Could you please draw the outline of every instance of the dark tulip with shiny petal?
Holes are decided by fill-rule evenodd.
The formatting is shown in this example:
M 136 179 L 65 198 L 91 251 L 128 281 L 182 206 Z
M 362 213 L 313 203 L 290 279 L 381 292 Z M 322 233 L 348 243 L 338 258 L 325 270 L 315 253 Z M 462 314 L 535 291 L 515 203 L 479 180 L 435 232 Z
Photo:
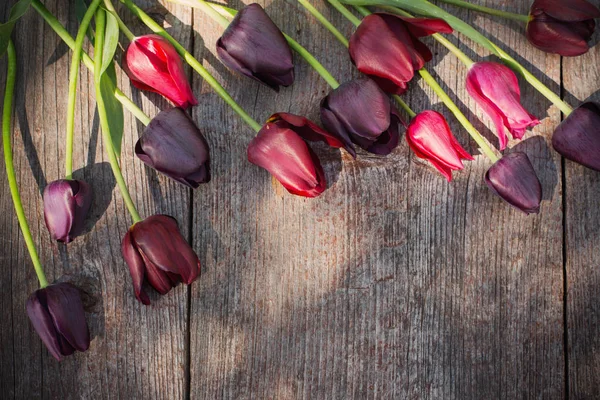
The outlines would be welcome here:
M 369 152 L 380 155 L 386 155 L 392 152 L 399 142 L 399 125 L 403 123 L 399 113 L 391 103 L 389 98 L 378 86 L 375 81 L 368 78 L 361 78 L 344 83 L 330 93 L 321 103 L 321 119 L 325 129 L 342 138 L 347 138 Z
M 576 56 L 586 53 L 589 49 L 589 42 L 595 30 L 595 23 L 594 18 L 600 18 L 600 9 L 585 0 L 534 0 L 530 10 L 530 19 L 527 25 L 526 32 L 528 40 L 536 47 L 546 52 L 559 54 L 563 56 Z
M 129 230 L 123 239 L 121 245 L 122 254 L 129 267 L 133 282 L 134 290 L 137 299 L 145 305 L 151 304 L 149 298 L 143 288 L 144 281 L 146 282 L 162 295 L 167 293 L 180 282 L 191 284 L 198 276 L 200 272 L 200 263 L 196 254 L 181 234 L 175 219 L 166 215 L 154 215 L 134 224 Z
M 542 197 L 542 188 L 539 180 L 527 155 L 521 152 L 513 152 L 503 157 L 494 164 L 487 172 L 485 176 L 486 183 L 491 190 L 512 206 L 522 211 L 527 214 L 539 212 L 540 205 Z
M 556 129 L 553 135 L 552 142 L 554 149 L 566 158 L 592 169 L 600 172 L 600 104 L 593 102 L 586 102 L 581 105 L 572 112 Z
M 180 108 L 173 108 L 160 112 L 145 129 L 135 147 L 135 153 L 144 163 L 178 182 L 196 189 L 200 183 L 207 183 L 210 179 L 210 161 L 208 144 L 201 132 L 184 110 Z
M 419 41 L 419 37 L 427 36 L 437 32 L 446 33 L 452 33 L 452 29 L 444 20 L 427 18 L 409 18 L 383 13 L 374 13 L 364 18 L 349 42 L 349 51 L 351 59 L 359 70 L 377 82 L 382 89 L 388 93 L 401 94 L 406 91 L 408 82 L 413 78 L 415 72 L 423 67 L 425 63 L 431 60 L 432 54 L 426 45 Z
M 258 81 L 278 91 L 280 86 L 290 86 L 294 81 L 294 68 L 291 49 L 282 33 L 268 16 L 260 5 L 253 3 L 240 10 L 231 23 L 217 42 L 217 53 L 222 62 L 231 69 Z
M 92 192 L 90 187 L 86 182 L 79 180 L 74 180 L 61 179 L 52 182 L 46 186 L 43 196 L 44 214 L 45 223 L 53 239 L 61 242 L 68 243 L 72 241 L 75 237 L 82 233 L 84 227 L 84 223 L 90 208 L 92 201 Z
M 34 328 L 51 354 L 60 362 L 65 356 L 73 354 L 75 350 L 85 352 L 89 347 L 91 341 L 79 290 L 69 283 L 57 283 L 35 291 L 28 299 L 26 305 L 27 313 Z

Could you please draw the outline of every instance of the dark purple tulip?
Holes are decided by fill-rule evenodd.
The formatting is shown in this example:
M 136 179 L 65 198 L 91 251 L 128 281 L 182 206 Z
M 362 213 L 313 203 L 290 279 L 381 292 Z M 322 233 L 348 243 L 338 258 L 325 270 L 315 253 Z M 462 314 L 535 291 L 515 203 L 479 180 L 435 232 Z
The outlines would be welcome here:
M 280 86 L 290 86 L 294 81 L 294 68 L 291 49 L 282 33 L 268 16 L 260 5 L 253 3 L 240 10 L 231 23 L 217 42 L 217 53 L 222 62 L 231 69 L 258 81 L 278 91 Z
M 84 227 L 84 223 L 90 208 L 92 201 L 92 192 L 90 186 L 82 180 L 73 180 L 61 179 L 52 182 L 46 186 L 43 194 L 44 216 L 46 225 L 53 239 L 61 242 L 68 243 L 72 241 L 75 237 L 82 233 Z
M 90 338 L 79 290 L 69 283 L 57 283 L 35 291 L 27 300 L 26 309 L 34 328 L 51 354 L 60 362 L 64 357 L 73 354 L 75 350 L 83 352 L 89 348 Z
M 350 140 L 369 152 L 381 155 L 386 155 L 392 152 L 399 142 L 399 125 L 404 123 L 395 107 L 391 104 L 388 96 L 380 89 L 375 81 L 368 78 L 361 78 L 344 83 L 330 93 L 321 101 L 321 119 L 325 129 L 348 141 Z
M 592 169 L 600 172 L 600 105 L 595 102 L 585 102 L 573 111 L 556 129 L 553 135 L 552 142 L 554 149 L 566 158 Z
M 196 188 L 202 183 L 208 182 L 210 178 L 210 161 L 208 144 L 201 132 L 182 108 L 172 108 L 160 112 L 145 129 L 135 148 L 135 153 L 144 163 L 171 178 L 189 187 Z
M 542 197 L 542 188 L 539 180 L 527 155 L 521 152 L 513 152 L 503 157 L 494 164 L 487 172 L 485 176 L 486 183 L 491 190 L 512 206 L 528 214 L 533 213 L 538 213 Z
M 198 276 L 200 272 L 200 263 L 196 254 L 180 233 L 175 219 L 166 215 L 154 215 L 134 224 L 128 231 L 121 243 L 122 254 L 129 267 L 133 282 L 136 298 L 145 305 L 149 305 L 150 301 L 142 286 L 145 281 L 162 295 L 167 293 L 181 281 L 190 285 Z

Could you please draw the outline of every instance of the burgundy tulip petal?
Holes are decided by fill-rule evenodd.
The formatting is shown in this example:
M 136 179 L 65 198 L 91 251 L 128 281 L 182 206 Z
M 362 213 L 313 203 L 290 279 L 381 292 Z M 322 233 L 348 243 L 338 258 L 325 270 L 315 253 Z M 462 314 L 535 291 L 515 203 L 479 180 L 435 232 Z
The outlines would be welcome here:
M 585 0 L 535 0 L 531 7 L 531 11 L 539 10 L 556 19 L 567 22 L 575 22 L 587 20 L 595 18 L 600 18 L 600 11 L 597 7 Z
M 222 62 L 231 69 L 258 81 L 278 91 L 280 86 L 290 86 L 294 80 L 294 69 L 291 49 L 282 33 L 268 16 L 259 4 L 250 4 L 238 12 L 217 43 L 217 53 Z
M 413 18 L 409 17 L 395 16 L 404 21 L 412 35 L 418 37 L 422 37 L 431 35 L 436 33 L 453 34 L 453 29 L 445 20 L 437 18 Z
M 80 180 L 71 180 L 61 179 L 50 183 L 46 187 L 43 194 L 44 210 L 44 217 L 46 225 L 53 239 L 67 243 L 71 242 L 74 238 L 81 234 L 86 224 L 84 224 L 92 202 L 92 196 L 91 189 L 88 184 Z
M 393 106 L 391 109 L 390 125 L 387 130 L 382 133 L 375 141 L 365 147 L 366 150 L 371 153 L 383 156 L 390 154 L 398 145 L 399 141 L 399 127 L 403 122 L 401 117 L 395 108 Z
M 210 160 L 208 143 L 200 131 L 188 115 L 180 108 L 173 108 L 161 112 L 151 121 L 136 144 L 135 153 L 144 163 L 160 172 L 185 185 L 194 188 L 210 180 Z
M 326 180 L 319 159 L 305 141 L 283 120 L 272 122 L 267 122 L 248 146 L 247 155 L 250 162 L 267 170 L 292 194 L 307 197 L 315 197 L 321 194 L 326 188 Z
M 140 254 L 144 262 L 146 269 L 146 278 L 148 282 L 159 294 L 164 295 L 168 293 L 176 284 L 172 281 L 167 273 L 158 267 L 142 252 Z M 171 275 L 177 276 L 175 273 Z
M 80 295 L 79 290 L 70 284 L 66 283 L 60 283 L 51 285 L 46 288 L 46 299 L 49 312 L 54 322 L 54 325 L 62 337 L 75 349 L 82 352 L 89 348 L 90 340 L 89 330 L 86 323 L 84 310 Z
M 486 183 L 491 190 L 512 206 L 528 214 L 533 213 L 538 213 L 542 197 L 542 188 L 540 182 L 530 161 L 526 154 L 521 152 L 514 152 L 503 157 L 494 164 L 487 172 L 485 176 Z
M 54 358 L 60 361 L 64 358 L 63 354 L 61 352 L 61 346 L 58 333 L 54 325 L 53 320 L 47 308 L 44 295 L 41 299 L 38 291 L 36 291 L 28 298 L 26 306 L 28 316 L 35 330 L 48 350 Z
M 150 301 L 148 296 L 143 289 L 143 285 L 146 271 L 146 267 L 142 258 L 135 246 L 132 235 L 131 228 L 125 235 L 121 243 L 121 250 L 123 257 L 128 265 L 134 288 L 134 292 L 137 299 L 145 305 L 149 305 Z
M 600 104 L 593 102 L 585 102 L 577 108 L 565 119 L 561 123 L 556 129 L 552 138 L 552 144 L 555 150 L 568 159 L 600 172 Z
M 591 30 L 588 22 L 582 22 L 564 23 L 554 20 L 549 20 L 548 16 L 544 21 L 540 18 L 530 22 L 527 27 L 527 38 L 534 46 L 545 52 L 554 53 L 569 57 L 579 56 L 588 52 L 589 48 L 588 42 L 594 30 L 594 23 L 591 19 Z

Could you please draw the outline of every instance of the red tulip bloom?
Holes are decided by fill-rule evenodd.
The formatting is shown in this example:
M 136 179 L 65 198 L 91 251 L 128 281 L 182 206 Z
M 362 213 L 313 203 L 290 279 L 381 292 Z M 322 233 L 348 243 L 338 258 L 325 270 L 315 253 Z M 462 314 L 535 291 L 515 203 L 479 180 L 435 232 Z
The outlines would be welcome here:
M 407 141 L 410 147 L 418 157 L 429 160 L 433 165 L 437 169 L 445 176 L 448 181 L 452 181 L 452 170 L 460 170 L 464 167 L 461 159 L 473 160 L 473 158 L 458 142 L 452 133 L 448 124 L 444 117 L 438 112 L 428 110 L 420 113 L 412 119 L 408 126 L 406 135 Z
M 505 66 L 494 62 L 479 62 L 472 65 L 467 73 L 466 86 L 467 91 L 484 111 L 494 122 L 499 140 L 500 151 L 504 149 L 508 141 L 505 130 L 506 128 L 515 139 L 521 139 L 528 128 L 538 125 L 540 121 L 534 116 L 528 113 L 520 103 L 520 90 L 517 78 L 512 70 Z
M 431 60 L 432 54 L 425 44 L 419 41 L 419 37 L 427 36 L 437 32 L 452 33 L 452 29 L 443 19 L 417 18 L 408 18 L 382 13 L 374 13 L 364 18 L 349 42 L 349 54 L 357 69 L 371 78 L 387 93 L 401 94 L 406 91 L 408 82 L 413 78 L 415 72 L 423 67 L 425 63 Z
M 585 0 L 534 0 L 530 10 L 530 20 L 527 25 L 526 32 L 528 40 L 536 47 L 546 52 L 559 54 L 563 56 L 577 56 L 585 53 L 590 49 L 588 44 L 596 28 L 594 18 L 600 18 L 600 10 Z
M 134 38 L 126 50 L 124 56 L 123 68 L 134 86 L 142 90 L 147 90 L 161 94 L 180 107 L 185 108 L 198 104 L 190 87 L 180 56 L 170 42 L 159 35 L 150 34 Z

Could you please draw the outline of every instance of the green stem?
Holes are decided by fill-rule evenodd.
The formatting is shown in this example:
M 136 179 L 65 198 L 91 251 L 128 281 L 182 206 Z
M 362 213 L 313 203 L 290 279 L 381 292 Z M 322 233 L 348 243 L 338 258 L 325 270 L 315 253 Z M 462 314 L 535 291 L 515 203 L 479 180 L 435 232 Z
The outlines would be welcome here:
M 142 10 L 129 0 L 121 0 L 147 27 L 154 32 L 168 40 L 191 67 L 202 76 L 202 77 L 229 106 L 253 129 L 257 132 L 261 129 L 261 125 L 250 116 L 229 94 L 224 88 L 202 65 L 199 61 L 195 58 L 180 44 L 149 16 Z
M 4 106 L 2 116 L 2 136 L 7 176 L 17 218 L 41 288 L 45 288 L 48 284 L 45 274 L 38 255 L 35 246 L 24 211 L 17 183 L 13 162 L 13 156 L 11 142 L 11 118 L 17 67 L 16 62 L 16 54 L 13 42 L 9 40 L 7 51 L 8 57 L 8 63 L 5 94 L 4 99 Z
M 213 5 L 208 3 L 203 0 L 195 0 L 194 6 L 200 9 L 209 16 L 216 22 L 220 24 L 225 29 L 229 26 L 230 22 L 227 18 L 218 12 Z
M 337 10 L 347 19 L 357 27 L 358 27 L 362 21 L 358 18 L 353 14 L 343 5 L 337 0 L 328 0 L 329 3 Z
M 104 0 L 104 5 L 108 12 L 110 12 L 115 18 L 116 19 L 120 29 L 125 35 L 128 39 L 130 41 L 134 40 L 135 36 L 132 32 L 126 25 L 119 16 L 114 7 L 111 1 L 112 0 Z
M 494 163 L 499 159 L 491 147 L 477 130 L 460 110 L 457 105 L 453 102 L 447 94 L 428 71 L 424 69 L 420 69 L 419 72 L 421 76 L 424 80 L 434 91 L 446 106 L 455 116 L 467 131 L 486 156 Z
M 86 36 L 86 32 L 99 4 L 103 0 L 94 0 L 90 5 L 85 14 L 82 20 L 76 37 L 70 70 L 69 80 L 67 116 L 66 131 L 66 144 L 65 167 L 65 175 L 66 179 L 72 179 L 73 163 L 74 124 L 75 114 L 76 93 L 83 42 Z
M 348 47 L 349 43 L 345 36 L 330 23 L 328 19 L 324 16 L 314 7 L 306 0 L 298 0 L 299 3 L 305 8 L 326 28 L 345 46 Z
M 132 200 L 121 171 L 113 146 L 110 134 L 110 127 L 101 90 L 102 69 L 102 57 L 95 57 L 94 66 L 94 80 L 96 92 L 96 98 L 98 111 L 104 143 L 112 170 L 126 205 L 132 217 L 134 224 L 142 220 Z M 104 9 L 98 9 L 96 16 L 96 32 L 94 50 L 98 55 L 102 54 L 104 43 L 106 16 Z
M 38 12 L 57 34 L 67 45 L 72 51 L 75 47 L 75 41 L 52 13 L 51 14 L 39 0 L 32 0 L 31 6 Z M 139 120 L 143 125 L 148 125 L 151 119 L 134 103 L 120 90 L 117 87 L 114 94 L 116 99 Z M 84 64 L 90 71 L 94 71 L 94 61 L 83 51 L 82 56 Z M 102 79 L 109 79 L 105 74 Z
M 442 2 L 464 8 L 480 12 L 513 20 L 521 22 L 528 23 L 531 18 L 527 15 L 518 14 L 495 9 L 480 5 L 474 4 L 461 0 L 437 0 Z

